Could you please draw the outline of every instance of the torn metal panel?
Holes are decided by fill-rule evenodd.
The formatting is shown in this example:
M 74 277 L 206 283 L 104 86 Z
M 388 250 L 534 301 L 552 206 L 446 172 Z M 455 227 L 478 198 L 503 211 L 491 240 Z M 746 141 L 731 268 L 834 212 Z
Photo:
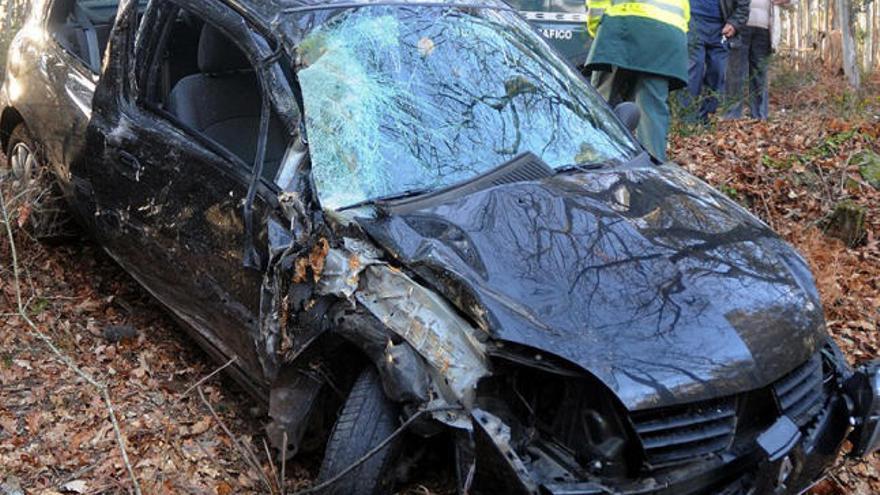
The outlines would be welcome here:
M 489 373 L 483 346 L 475 337 L 477 330 L 460 316 L 442 297 L 417 283 L 401 271 L 371 257 L 373 249 L 361 242 L 347 238 L 346 243 L 350 249 L 331 249 L 327 254 L 322 274 L 317 285 L 317 292 L 326 295 L 334 294 L 361 304 L 388 328 L 408 342 L 442 376 L 457 400 L 463 400 L 466 405 L 471 403 L 478 380 Z
M 479 461 L 477 465 L 477 476 L 481 475 L 480 469 L 489 471 L 488 475 L 498 484 L 491 488 L 499 493 L 522 495 L 537 495 L 539 491 L 538 485 L 529 470 L 512 445 L 513 440 L 510 427 L 503 422 L 500 418 L 484 410 L 476 409 L 472 412 L 476 452 L 476 456 Z
M 286 380 L 279 380 L 272 388 L 270 392 L 269 415 L 273 420 L 266 428 L 267 435 L 273 447 L 284 455 L 286 459 L 292 458 L 300 449 L 300 443 L 304 435 L 308 420 L 323 385 L 320 379 L 303 370 L 291 369 Z
M 383 384 L 387 384 L 385 390 L 387 395 L 396 402 L 427 403 L 430 399 L 431 378 L 424 368 L 424 361 L 409 344 L 395 345 L 389 340 L 384 351 L 382 364 L 378 368 L 383 377 Z
M 373 315 L 362 308 L 352 308 L 346 303 L 338 304 L 333 317 L 333 331 L 355 345 L 368 357 L 380 374 L 385 392 L 395 402 L 414 404 L 423 404 L 430 402 L 433 389 L 427 364 L 408 343 L 404 341 L 384 325 Z
M 375 259 L 363 258 L 356 253 L 334 249 L 328 252 L 325 262 L 323 273 L 317 284 L 317 293 L 340 296 L 346 299 L 350 299 L 358 289 L 362 272 L 370 263 L 377 263 Z
M 373 265 L 366 268 L 363 278 L 362 289 L 356 293 L 356 299 L 392 330 L 408 342 L 440 373 L 457 398 L 467 405 L 472 404 L 477 383 L 481 378 L 489 373 L 484 347 L 475 337 L 477 330 L 460 317 L 442 297 L 418 284 L 405 274 L 386 265 Z

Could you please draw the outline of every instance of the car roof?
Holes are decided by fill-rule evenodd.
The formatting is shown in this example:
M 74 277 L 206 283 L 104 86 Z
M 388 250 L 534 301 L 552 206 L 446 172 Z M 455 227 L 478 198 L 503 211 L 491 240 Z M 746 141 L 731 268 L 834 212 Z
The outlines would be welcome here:
M 448 5 L 498 8 L 511 9 L 509 5 L 502 0 L 280 0 L 258 1 L 253 0 L 238 3 L 244 3 L 252 10 L 259 13 L 263 17 L 269 19 L 274 18 L 281 14 L 326 9 L 367 6 L 368 5 L 385 5 L 438 6 Z
M 296 10 L 304 8 L 312 9 L 315 8 L 330 8 L 350 6 L 379 5 L 396 4 L 407 5 L 452 5 L 467 6 L 471 5 L 476 6 L 509 7 L 505 2 L 498 0 L 276 0 L 281 6 L 286 7 L 285 10 Z
M 260 0 L 224 0 L 229 4 L 249 16 L 251 20 L 264 26 L 275 34 L 285 44 L 290 43 L 295 46 L 307 33 L 327 20 L 323 12 L 341 9 L 385 5 L 437 7 L 447 6 L 479 8 L 486 8 L 515 11 L 511 6 L 502 0 Z

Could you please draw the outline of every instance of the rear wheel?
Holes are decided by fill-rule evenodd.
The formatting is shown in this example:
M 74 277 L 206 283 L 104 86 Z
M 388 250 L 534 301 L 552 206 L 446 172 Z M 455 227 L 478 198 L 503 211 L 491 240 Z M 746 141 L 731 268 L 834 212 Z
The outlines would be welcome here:
M 392 435 L 398 426 L 398 407 L 385 396 L 379 376 L 372 366 L 368 366 L 356 380 L 330 436 L 318 479 L 319 483 L 327 481 L 342 472 Z M 323 493 L 338 495 L 373 495 L 390 493 L 394 483 L 393 469 L 401 444 L 397 437 L 381 450 L 348 473 Z
M 21 123 L 11 133 L 7 150 L 7 166 L 0 176 L 12 181 L 12 190 L 14 202 L 13 207 L 18 211 L 10 212 L 11 216 L 15 214 L 33 236 L 42 240 L 60 239 L 74 236 L 76 231 L 69 215 L 64 201 L 48 167 L 44 166 L 35 142 L 25 124 Z

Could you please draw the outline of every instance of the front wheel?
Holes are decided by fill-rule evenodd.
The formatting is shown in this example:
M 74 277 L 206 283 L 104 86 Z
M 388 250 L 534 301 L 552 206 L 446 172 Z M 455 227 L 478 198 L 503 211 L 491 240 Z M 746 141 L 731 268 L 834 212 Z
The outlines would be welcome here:
M 12 198 L 15 211 L 9 213 L 17 216 L 30 233 L 39 240 L 46 240 L 67 238 L 75 235 L 75 230 L 64 201 L 50 171 L 42 161 L 35 142 L 25 124 L 21 122 L 11 133 L 8 147 L 6 151 L 7 159 L 7 168 L 0 177 L 12 181 Z
M 318 483 L 327 481 L 346 469 L 393 434 L 398 426 L 398 406 L 388 399 L 383 390 L 380 378 L 373 366 L 368 366 L 356 380 L 339 416 L 328 441 L 318 479 Z M 326 494 L 341 495 L 376 495 L 390 493 L 394 483 L 393 469 L 401 444 L 397 437 L 381 450 L 348 473 L 327 489 Z

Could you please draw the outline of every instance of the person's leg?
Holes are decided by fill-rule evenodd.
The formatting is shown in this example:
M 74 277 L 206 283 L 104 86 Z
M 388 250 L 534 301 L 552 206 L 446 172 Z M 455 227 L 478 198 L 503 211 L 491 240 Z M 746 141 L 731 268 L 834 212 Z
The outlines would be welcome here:
M 702 88 L 705 71 L 705 47 L 700 32 L 700 23 L 697 19 L 692 17 L 688 33 L 688 52 L 689 56 L 688 75 L 688 87 L 677 92 L 677 102 L 682 111 L 683 119 L 688 122 L 695 122 L 699 115 L 699 98 Z
M 746 27 L 742 31 L 731 47 L 727 66 L 724 105 L 728 108 L 724 117 L 730 119 L 742 118 L 743 102 L 745 98 L 744 92 L 749 72 L 749 61 L 751 33 L 751 29 Z
M 708 120 L 708 116 L 716 112 L 718 105 L 718 97 L 723 94 L 724 88 L 728 55 L 728 48 L 720 43 L 720 29 L 717 42 L 706 44 L 706 65 L 704 81 L 704 97 L 700 113 L 701 117 L 704 121 Z
M 635 83 L 633 90 L 634 101 L 641 111 L 641 116 L 636 133 L 639 140 L 652 155 L 662 161 L 666 161 L 666 149 L 670 118 L 669 105 L 669 80 L 664 77 L 642 73 L 631 73 Z
M 592 85 L 602 97 L 608 101 L 611 95 L 611 91 L 612 87 L 611 83 L 613 79 L 613 71 L 594 70 L 591 75 L 591 79 L 590 81 Z
M 611 71 L 593 71 L 591 79 L 591 83 L 596 89 L 599 94 L 613 107 L 620 103 L 621 97 L 619 93 L 620 75 L 618 70 L 615 66 Z
M 771 42 L 769 29 L 754 29 L 753 40 L 749 56 L 750 76 L 750 110 L 753 118 L 764 120 L 769 118 L 769 100 L 768 77 L 771 49 Z
M 612 108 L 624 101 L 632 101 L 632 89 L 635 83 L 635 77 L 633 72 L 615 67 L 610 71 L 594 71 L 591 79 L 591 83 Z

